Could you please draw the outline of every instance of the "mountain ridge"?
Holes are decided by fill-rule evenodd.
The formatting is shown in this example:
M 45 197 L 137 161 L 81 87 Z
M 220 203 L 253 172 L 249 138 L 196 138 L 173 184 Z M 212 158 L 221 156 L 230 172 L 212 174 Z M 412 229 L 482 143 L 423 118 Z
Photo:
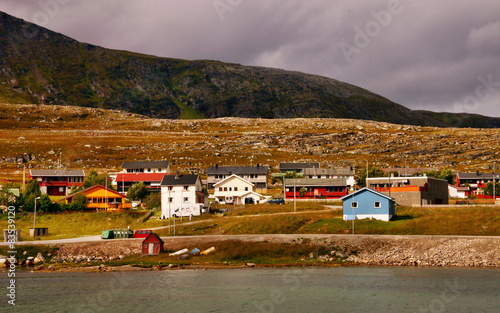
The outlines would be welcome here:
M 71 105 L 117 109 L 152 117 L 177 119 L 231 117 L 268 118 L 318 117 L 359 119 L 411 125 L 448 127 L 500 127 L 500 118 L 469 114 L 441 113 L 409 109 L 377 94 L 357 86 L 322 76 L 280 69 L 252 66 L 208 60 L 188 60 L 160 57 L 126 51 L 108 49 L 86 43 L 82 43 L 61 34 L 0 12 L 0 101 L 8 103 L 27 103 Z

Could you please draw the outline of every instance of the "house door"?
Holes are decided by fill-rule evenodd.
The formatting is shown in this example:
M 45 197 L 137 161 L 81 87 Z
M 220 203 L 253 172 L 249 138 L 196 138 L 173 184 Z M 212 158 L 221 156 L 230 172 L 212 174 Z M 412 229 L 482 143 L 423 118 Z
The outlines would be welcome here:
M 154 243 L 149 243 L 148 252 L 149 255 L 153 255 L 154 253 Z

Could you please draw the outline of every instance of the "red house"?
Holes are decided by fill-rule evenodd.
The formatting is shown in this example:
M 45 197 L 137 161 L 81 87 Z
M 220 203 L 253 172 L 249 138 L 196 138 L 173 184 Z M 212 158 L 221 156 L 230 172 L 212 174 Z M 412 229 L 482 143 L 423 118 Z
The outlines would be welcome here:
M 118 173 L 116 179 L 117 187 L 117 191 L 125 194 L 131 186 L 132 187 L 135 183 L 143 182 L 149 191 L 155 191 L 159 192 L 161 188 L 161 182 L 164 176 L 169 174 L 167 173 L 142 173 L 136 172 L 138 173 Z
M 342 178 L 327 178 L 325 179 L 304 178 L 300 179 L 285 179 L 285 200 L 302 199 L 339 199 L 347 194 L 347 188 L 346 179 Z
M 38 180 L 42 194 L 47 194 L 51 196 L 67 196 L 73 185 L 82 186 L 85 176 L 84 170 L 73 170 L 60 169 L 56 170 L 30 170 L 29 175 L 30 179 Z
M 150 233 L 142 243 L 142 254 L 145 255 L 158 255 L 163 251 L 164 247 L 164 243 L 162 239 L 156 234 L 154 233 Z

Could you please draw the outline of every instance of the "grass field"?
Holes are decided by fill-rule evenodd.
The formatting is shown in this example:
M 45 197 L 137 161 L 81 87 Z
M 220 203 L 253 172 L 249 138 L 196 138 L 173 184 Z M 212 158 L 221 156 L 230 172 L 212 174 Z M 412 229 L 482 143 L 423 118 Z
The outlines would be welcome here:
M 191 221 L 187 218 L 176 220 L 176 235 L 262 234 L 290 234 L 294 233 L 313 234 L 342 234 L 352 232 L 352 221 L 342 221 L 342 210 L 327 210 L 315 203 L 303 203 L 297 206 L 297 214 L 276 214 L 293 211 L 293 205 L 273 206 L 267 205 L 251 206 L 230 211 L 225 215 L 211 214 L 195 217 L 192 221 L 207 221 L 189 225 L 182 225 Z M 449 235 L 496 236 L 500 235 L 500 208 L 491 206 L 471 206 L 452 208 L 421 208 L 399 207 L 395 210 L 397 215 L 389 222 L 370 220 L 355 220 L 355 233 L 360 234 L 423 235 Z M 157 211 L 150 219 L 145 219 L 146 212 L 126 212 L 112 213 L 101 212 L 95 213 L 37 214 L 37 227 L 49 227 L 49 235 L 37 239 L 59 239 L 95 235 L 99 235 L 102 230 L 116 228 L 145 229 L 170 225 L 168 220 L 159 220 Z M 22 240 L 30 240 L 29 231 L 33 224 L 33 215 L 21 215 L 16 217 L 16 227 L 21 230 Z M 173 235 L 173 221 L 171 227 L 155 231 L 162 236 Z M 1 216 L 0 225 L 3 230 L 7 228 L 8 221 L 6 216 Z

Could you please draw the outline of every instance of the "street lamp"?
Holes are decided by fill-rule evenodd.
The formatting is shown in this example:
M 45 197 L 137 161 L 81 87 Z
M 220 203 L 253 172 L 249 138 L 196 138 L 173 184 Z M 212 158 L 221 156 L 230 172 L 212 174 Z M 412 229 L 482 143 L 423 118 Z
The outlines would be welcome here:
M 36 236 L 36 208 L 37 200 L 41 199 L 39 198 L 41 197 L 36 197 L 34 201 L 34 212 L 33 229 L 33 238 L 37 237 Z

